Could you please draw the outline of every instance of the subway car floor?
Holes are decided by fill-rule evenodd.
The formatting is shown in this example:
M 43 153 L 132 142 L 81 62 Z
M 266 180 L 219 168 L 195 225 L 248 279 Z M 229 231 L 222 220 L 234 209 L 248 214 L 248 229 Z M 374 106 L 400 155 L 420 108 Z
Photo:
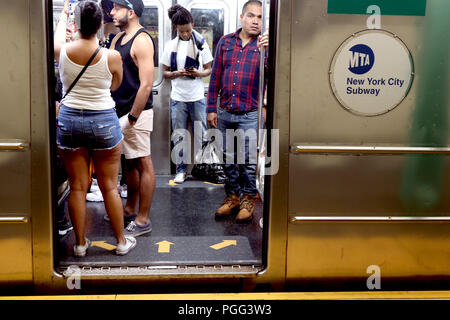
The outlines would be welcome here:
M 183 184 L 177 185 L 171 181 L 173 176 L 156 176 L 156 185 L 150 215 L 153 228 L 151 233 L 137 237 L 137 246 L 126 256 L 115 256 L 115 250 L 116 241 L 110 223 L 104 220 L 105 211 L 103 202 L 87 202 L 86 223 L 86 236 L 92 242 L 85 257 L 74 257 L 72 251 L 75 240 L 74 231 L 58 240 L 57 253 L 60 268 L 65 268 L 71 265 L 94 267 L 135 266 L 171 266 L 194 265 L 206 266 L 219 265 L 260 265 L 262 257 L 262 224 L 263 206 L 261 200 L 257 198 L 253 219 L 248 223 L 238 223 L 234 222 L 235 214 L 225 218 L 215 218 L 214 212 L 222 203 L 225 196 L 224 186 L 198 181 L 188 178 Z

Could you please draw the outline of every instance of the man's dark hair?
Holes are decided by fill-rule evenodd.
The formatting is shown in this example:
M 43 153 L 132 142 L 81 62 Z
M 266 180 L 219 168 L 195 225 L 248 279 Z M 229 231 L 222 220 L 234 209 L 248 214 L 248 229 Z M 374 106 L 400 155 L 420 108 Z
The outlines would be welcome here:
M 186 9 L 180 5 L 177 4 L 168 9 L 168 14 L 173 26 L 185 25 L 191 23 L 193 24 L 193 18 L 190 12 Z
M 82 1 L 77 5 L 77 9 L 75 10 L 76 18 L 78 18 L 77 22 L 79 29 L 80 34 L 81 33 L 82 37 L 89 38 L 96 34 L 100 28 L 102 23 L 103 13 L 102 15 L 102 10 L 96 2 L 92 1 Z
M 262 4 L 260 0 L 251 0 L 247 1 L 244 5 L 242 11 L 243 16 L 244 15 L 248 6 L 251 5 L 257 5 L 261 7 L 262 7 Z

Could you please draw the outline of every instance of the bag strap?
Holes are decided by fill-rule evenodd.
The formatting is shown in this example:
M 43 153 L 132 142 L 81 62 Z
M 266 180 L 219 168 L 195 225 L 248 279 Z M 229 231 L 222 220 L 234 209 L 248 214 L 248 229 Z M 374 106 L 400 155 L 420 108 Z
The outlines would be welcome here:
M 72 83 L 65 94 L 62 99 L 64 99 L 73 88 L 81 77 L 88 67 L 92 62 L 100 50 L 102 48 L 99 46 L 95 51 L 88 61 L 84 67 Z

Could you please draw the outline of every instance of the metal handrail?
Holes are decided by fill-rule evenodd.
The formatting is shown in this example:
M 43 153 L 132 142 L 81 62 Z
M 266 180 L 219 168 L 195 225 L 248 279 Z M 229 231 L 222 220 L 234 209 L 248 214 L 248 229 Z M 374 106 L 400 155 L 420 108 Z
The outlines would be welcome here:
M 291 153 L 295 154 L 336 153 L 345 153 L 368 154 L 436 154 L 450 154 L 450 147 L 397 147 L 375 146 L 330 146 L 308 145 L 292 144 L 290 148 Z
M 0 216 L 0 224 L 7 223 L 28 223 L 29 220 L 28 217 L 24 216 Z
M 27 147 L 27 143 L 21 141 L 7 142 L 1 142 L 0 140 L 0 151 L 19 151 L 23 150 Z

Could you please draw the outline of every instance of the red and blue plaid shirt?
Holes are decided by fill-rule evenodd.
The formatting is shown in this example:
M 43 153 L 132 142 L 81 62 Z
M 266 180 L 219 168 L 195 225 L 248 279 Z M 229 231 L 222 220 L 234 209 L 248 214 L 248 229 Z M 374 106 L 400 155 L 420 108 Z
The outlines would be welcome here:
M 240 29 L 234 33 L 223 36 L 218 43 L 214 60 L 210 79 L 207 103 L 207 113 L 217 113 L 217 100 L 220 94 L 220 107 L 231 113 L 246 112 L 257 110 L 258 106 L 260 66 L 260 52 L 257 46 L 257 38 L 253 39 L 242 49 L 242 41 L 239 37 Z

